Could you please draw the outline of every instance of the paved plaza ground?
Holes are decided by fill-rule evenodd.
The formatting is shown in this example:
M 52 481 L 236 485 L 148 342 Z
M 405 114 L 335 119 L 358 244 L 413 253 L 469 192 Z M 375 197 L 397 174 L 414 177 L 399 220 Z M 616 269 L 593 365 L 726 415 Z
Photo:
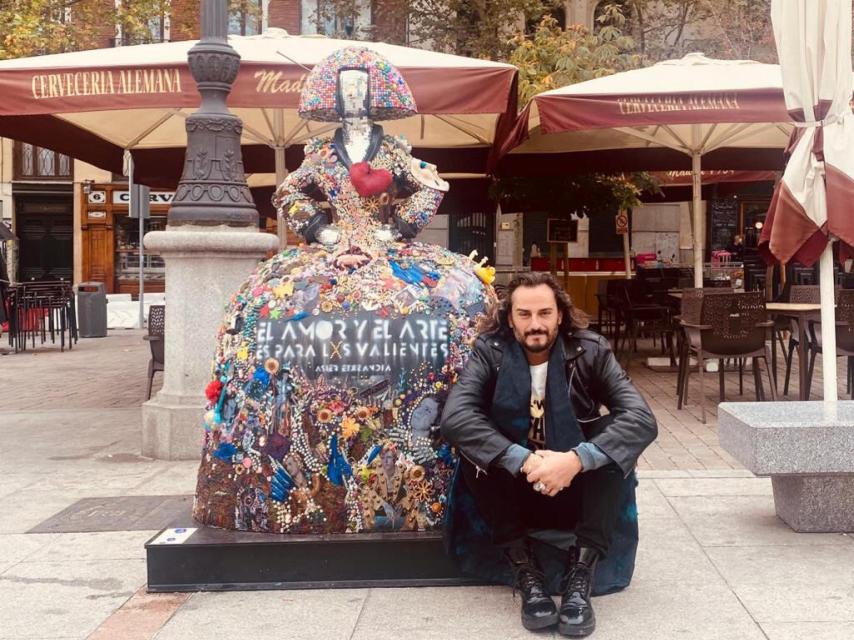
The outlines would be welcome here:
M 212 638 L 343 639 L 424 639 L 553 637 L 553 632 L 532 634 L 520 628 L 517 601 L 506 587 L 483 587 L 242 592 L 238 593 L 147 594 L 143 544 L 155 530 L 78 533 L 27 533 L 81 498 L 193 494 L 197 463 L 156 461 L 140 457 L 140 406 L 144 398 L 148 347 L 138 330 L 111 331 L 108 338 L 81 340 L 70 353 L 44 347 L 0 357 L 0 640 L 45 639 L 187 640 Z M 599 623 L 595 638 L 602 640 L 682 639 L 737 640 L 849 640 L 854 637 L 854 537 L 840 534 L 795 534 L 775 516 L 769 479 L 755 478 L 718 446 L 716 431 L 717 375 L 707 376 L 708 423 L 699 422 L 698 388 L 694 379 L 688 409 L 676 410 L 675 373 L 651 372 L 637 356 L 629 370 L 659 419 L 660 436 L 640 460 L 639 513 L 641 538 L 634 581 L 626 591 L 594 600 Z M 739 401 L 737 373 L 727 373 L 727 400 Z M 752 378 L 745 376 L 745 400 L 752 399 Z M 797 394 L 797 372 L 790 398 Z M 821 390 L 820 372 L 813 389 Z

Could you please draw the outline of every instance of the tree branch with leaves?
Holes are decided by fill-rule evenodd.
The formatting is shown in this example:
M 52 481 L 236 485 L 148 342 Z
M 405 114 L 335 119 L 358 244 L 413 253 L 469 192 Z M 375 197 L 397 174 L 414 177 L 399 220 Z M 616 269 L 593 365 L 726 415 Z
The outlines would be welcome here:
M 634 50 L 634 41 L 622 32 L 626 19 L 617 5 L 609 5 L 599 14 L 599 30 L 591 31 L 578 24 L 563 30 L 554 18 L 545 16 L 531 35 L 519 34 L 512 41 L 514 48 L 507 61 L 520 69 L 519 91 L 520 103 L 524 104 L 541 92 L 639 67 L 642 59 Z M 559 216 L 573 211 L 580 217 L 598 212 L 630 208 L 639 205 L 642 191 L 658 191 L 657 183 L 646 172 L 614 175 L 571 175 L 558 177 L 506 178 L 499 180 L 497 194 L 514 205 L 523 206 L 528 210 L 544 210 Z

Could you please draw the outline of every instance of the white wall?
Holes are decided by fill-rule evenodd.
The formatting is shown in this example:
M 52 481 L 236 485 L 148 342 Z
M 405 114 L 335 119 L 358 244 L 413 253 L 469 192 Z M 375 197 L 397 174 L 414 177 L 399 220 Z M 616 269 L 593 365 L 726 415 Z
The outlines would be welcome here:
M 5 138 L 0 138 L 0 217 L 9 223 L 13 218 L 12 179 L 13 175 L 13 141 Z
M 14 201 L 12 196 L 13 158 L 13 141 L 0 137 L 0 223 L 5 224 L 14 230 Z M 6 266 L 7 272 L 12 280 L 16 280 L 15 266 L 17 262 L 16 254 L 17 248 L 16 243 L 7 243 L 7 257 Z
M 449 243 L 449 215 L 435 215 L 428 225 L 423 228 L 416 237 L 417 241 L 431 244 L 435 244 L 447 248 Z
M 680 203 L 681 208 L 680 217 L 680 225 L 679 229 L 680 237 L 679 243 L 681 262 L 686 265 L 693 264 L 693 227 L 691 210 L 693 205 L 689 202 Z M 707 201 L 702 201 L 702 218 L 705 232 L 705 216 Z
M 646 205 L 632 209 L 632 231 L 631 246 L 635 254 L 661 252 L 661 257 L 667 259 L 675 256 L 676 261 L 680 259 L 680 228 L 682 217 L 682 203 Z
M 496 220 L 496 236 L 495 266 L 518 267 L 522 265 L 522 256 L 523 248 L 522 244 L 523 228 L 522 213 L 501 213 Z
M 573 213 L 572 220 L 578 220 L 578 234 L 576 242 L 567 243 L 568 251 L 569 258 L 585 258 L 589 257 L 589 217 L 577 218 Z M 546 247 L 546 253 L 549 250 Z M 544 252 L 544 255 L 549 255 Z

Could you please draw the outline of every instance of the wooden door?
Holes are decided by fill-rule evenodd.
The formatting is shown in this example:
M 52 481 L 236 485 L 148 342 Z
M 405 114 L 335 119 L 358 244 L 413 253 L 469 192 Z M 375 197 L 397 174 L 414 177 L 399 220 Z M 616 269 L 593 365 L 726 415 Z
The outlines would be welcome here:
M 28 196 L 19 198 L 16 202 L 16 230 L 20 241 L 18 278 L 22 281 L 43 280 L 73 280 L 73 213 L 71 200 L 62 198 L 42 198 Z

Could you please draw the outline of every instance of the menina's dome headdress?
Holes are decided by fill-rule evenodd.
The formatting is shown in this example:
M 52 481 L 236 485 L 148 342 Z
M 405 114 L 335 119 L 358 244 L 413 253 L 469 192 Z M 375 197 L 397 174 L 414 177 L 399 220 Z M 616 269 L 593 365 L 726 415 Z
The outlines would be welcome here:
M 374 51 L 364 47 L 346 47 L 336 51 L 315 66 L 308 76 L 301 93 L 299 105 L 299 115 L 305 119 L 317 121 L 336 122 L 341 119 L 336 107 L 339 72 L 346 69 L 360 69 L 366 71 L 369 77 L 370 118 L 377 121 L 405 118 L 417 114 L 417 108 L 410 89 L 400 73 L 386 58 Z

